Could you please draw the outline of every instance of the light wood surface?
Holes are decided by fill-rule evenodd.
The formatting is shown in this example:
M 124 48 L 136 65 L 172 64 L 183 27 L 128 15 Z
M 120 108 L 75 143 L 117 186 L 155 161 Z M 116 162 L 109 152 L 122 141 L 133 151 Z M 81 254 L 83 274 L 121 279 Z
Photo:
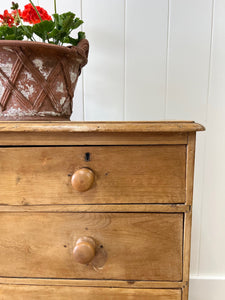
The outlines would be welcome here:
M 137 132 L 129 133 L 131 132 L 126 133 L 122 132 L 117 133 L 109 132 L 83 132 L 85 133 L 77 132 L 58 132 L 54 133 L 48 132 L 39 132 L 35 133 L 27 132 L 0 132 L 0 145 L 6 146 L 10 145 L 13 146 L 17 145 L 21 146 L 40 145 L 49 145 L 53 146 L 60 145 L 77 145 L 81 146 L 88 145 L 149 145 L 172 144 L 187 144 L 187 133 L 159 133 Z
M 183 287 L 182 292 L 182 300 L 188 300 L 189 290 L 189 285 L 187 285 Z
M 100 280 L 94 279 L 96 280 L 80 279 L 52 279 L 44 278 L 46 279 L 34 278 L 15 278 L 0 277 L 0 284 L 15 285 L 37 285 L 39 286 L 44 285 L 55 286 L 53 285 L 62 286 L 66 286 L 89 287 L 93 286 L 105 287 L 109 287 L 132 288 L 140 288 L 161 289 L 182 289 L 186 283 L 174 281 L 150 281 L 144 280 L 146 281 L 122 280 Z
M 132 132 L 130 133 L 139 132 L 190 132 L 201 131 L 205 130 L 203 126 L 194 122 L 190 121 L 179 121 L 143 122 L 60 122 L 4 122 L 0 121 L 0 132 L 30 132 L 34 133 L 37 132 L 49 132 L 53 133 L 58 132 L 96 132 L 111 132 L 115 133 L 122 132 Z
M 0 247 L 1 251 L 0 262 L 0 276 L 14 277 L 51 278 L 68 278 L 105 279 L 182 281 L 182 252 L 183 230 L 183 214 L 143 213 L 20 213 L 1 213 L 0 222 L 1 233 L 0 238 Z M 95 258 L 89 266 L 76 263 L 73 259 L 72 252 L 78 238 L 84 236 L 92 237 L 97 245 Z
M 188 300 L 192 206 L 195 144 L 195 135 L 197 130 L 204 130 L 203 126 L 190 122 L 92 122 L 88 123 L 50 122 L 0 122 L 0 156 L 0 170 L 1 174 L 0 189 L 0 299 L 8 299 L 16 293 L 18 299 L 52 298 L 57 299 L 79 298 L 86 299 L 137 299 L 171 300 Z M 80 175 L 80 170 L 90 171 L 93 176 L 90 182 Z M 79 174 L 77 181 L 74 174 Z
M 160 205 L 154 204 L 155 205 L 148 204 L 144 204 L 140 205 L 136 204 L 111 204 L 107 205 L 101 204 L 102 205 L 97 204 L 93 205 L 94 204 L 88 205 L 46 205 L 0 205 L 0 212 L 153 212 L 174 213 L 185 212 L 189 212 L 191 208 L 190 206 L 179 204 L 170 204 L 168 205 L 164 204 Z
M 193 193 L 194 175 L 195 154 L 195 145 L 196 133 L 190 133 L 188 137 L 187 154 L 187 158 L 186 177 L 186 204 L 188 205 L 192 205 Z
M 189 212 L 184 215 L 184 233 L 183 252 L 183 280 L 187 282 L 189 281 L 190 263 L 190 259 L 191 241 L 191 234 L 192 216 L 192 211 Z
M 82 168 L 75 171 L 75 172 L 72 176 L 71 180 L 71 184 L 74 189 L 79 192 L 84 192 L 90 189 L 92 186 L 94 182 L 95 177 L 94 173 L 91 169 L 87 168 Z M 89 152 L 87 156 L 88 158 L 89 156 Z M 87 157 L 86 159 L 88 159 Z
M 0 155 L 1 159 L 0 170 L 1 174 L 0 189 L 0 204 L 14 205 L 61 204 L 80 204 L 139 203 L 185 203 L 186 169 L 186 147 L 183 145 L 164 145 L 162 146 L 154 146 L 82 147 L 40 147 L 0 148 Z M 92 187 L 87 191 L 82 193 L 73 189 L 71 183 L 71 176 L 78 170 L 85 167 L 90 168 L 95 173 L 95 181 Z M 85 160 L 87 152 L 89 156 L 89 161 Z
M 181 300 L 181 290 L 162 290 L 135 289 L 113 288 L 108 288 L 86 287 L 85 289 L 81 287 L 57 286 L 37 286 L 1 285 L 0 288 L 0 296 L 2 300 L 16 299 L 20 300 L 41 299 L 50 299 L 54 300 L 58 299 L 62 300 L 73 299 L 80 299 L 91 300 L 95 299 L 102 300 L 112 300 L 116 299 L 121 300 L 134 300 L 138 299 L 145 300 Z
M 80 237 L 76 242 L 75 246 L 73 250 L 73 257 L 75 261 L 75 262 L 83 264 L 88 264 L 94 259 L 96 252 L 96 244 L 94 239 L 90 237 Z

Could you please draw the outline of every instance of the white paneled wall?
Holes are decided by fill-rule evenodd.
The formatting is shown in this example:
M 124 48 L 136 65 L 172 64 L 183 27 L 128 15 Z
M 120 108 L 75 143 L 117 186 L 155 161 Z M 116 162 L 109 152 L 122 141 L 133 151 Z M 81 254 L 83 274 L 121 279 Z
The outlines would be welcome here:
M 195 178 L 191 270 L 192 277 L 190 295 L 190 300 L 225 300 L 225 154 L 225 0 L 64 0 L 57 2 L 58 12 L 73 11 L 85 21 L 83 28 L 90 43 L 89 63 L 84 69 L 79 81 L 74 100 L 74 112 L 71 120 L 154 120 L 175 119 L 194 120 L 206 126 L 207 131 L 197 135 L 196 171 Z M 39 0 L 35 1 L 53 14 L 53 0 Z M 0 2 L 0 10 L 10 7 L 11 1 Z M 24 0 L 18 2 L 23 3 L 29 2 Z
M 90 49 L 89 68 L 84 70 L 84 100 L 85 120 L 123 120 L 124 81 L 124 40 L 125 36 L 124 31 L 124 22 L 125 8 L 124 1 L 118 0 L 99 0 L 95 1 L 91 0 L 83 0 L 82 5 L 83 19 L 85 20 L 84 29 L 90 42 Z
M 225 125 L 224 121 L 225 119 L 225 0 L 216 0 L 214 4 L 213 34 L 212 43 L 212 49 L 210 73 L 209 94 L 207 109 L 207 118 L 206 123 L 207 129 L 205 153 L 205 161 L 203 199 L 202 211 L 201 234 L 199 268 L 200 272 L 204 274 L 214 274 L 221 276 L 225 276 L 225 198 L 224 194 L 225 186 Z
M 208 96 L 209 66 L 210 62 L 212 11 L 212 0 L 171 0 L 169 12 L 168 51 L 167 88 L 166 109 L 166 119 L 177 119 L 194 120 L 205 125 Z M 197 139 L 195 178 L 194 200 L 193 213 L 192 250 L 191 269 L 192 274 L 199 274 L 199 252 L 201 232 L 200 233 L 201 223 L 201 217 L 203 181 L 205 134 L 201 132 Z
M 162 0 L 126 0 L 125 29 L 125 89 L 124 106 L 125 110 L 124 115 L 124 120 L 158 120 L 164 118 L 166 86 L 166 82 L 168 33 L 168 1 Z

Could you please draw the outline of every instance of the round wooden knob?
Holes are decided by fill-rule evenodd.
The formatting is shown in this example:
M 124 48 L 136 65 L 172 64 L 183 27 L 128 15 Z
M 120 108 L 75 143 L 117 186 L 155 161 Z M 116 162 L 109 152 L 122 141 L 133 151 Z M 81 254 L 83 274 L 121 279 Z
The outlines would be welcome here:
M 91 170 L 87 168 L 82 168 L 78 170 L 72 175 L 71 182 L 74 189 L 80 192 L 82 192 L 86 191 L 90 189 L 94 181 L 94 172 Z
M 93 238 L 89 237 L 82 237 L 77 240 L 77 241 L 73 251 L 73 256 L 76 262 L 80 263 L 81 264 L 87 264 L 91 262 L 95 256 L 95 254 L 96 244 Z

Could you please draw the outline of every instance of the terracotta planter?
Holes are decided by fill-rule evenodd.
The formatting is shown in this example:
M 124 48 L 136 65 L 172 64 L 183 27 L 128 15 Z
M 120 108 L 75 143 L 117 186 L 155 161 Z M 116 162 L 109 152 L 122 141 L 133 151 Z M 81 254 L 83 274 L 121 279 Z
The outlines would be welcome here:
M 89 45 L 87 40 L 83 40 L 75 47 L 67 47 L 37 42 L 19 41 L 5 41 L 0 41 L 0 120 L 69 120 L 72 110 L 72 101 L 78 78 L 81 72 L 81 68 L 87 63 Z

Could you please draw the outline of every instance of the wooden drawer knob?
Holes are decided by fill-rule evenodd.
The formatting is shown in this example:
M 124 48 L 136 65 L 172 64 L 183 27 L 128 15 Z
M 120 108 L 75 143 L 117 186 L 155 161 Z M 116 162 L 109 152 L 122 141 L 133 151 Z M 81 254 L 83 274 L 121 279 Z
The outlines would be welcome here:
M 95 256 L 96 244 L 93 238 L 89 237 L 82 237 L 77 240 L 77 241 L 73 251 L 73 256 L 76 262 L 82 264 L 87 264 L 91 262 Z
M 80 192 L 82 192 L 86 191 L 90 189 L 94 181 L 94 172 L 91 170 L 87 168 L 82 168 L 78 170 L 73 174 L 71 179 L 72 187 L 76 190 Z

